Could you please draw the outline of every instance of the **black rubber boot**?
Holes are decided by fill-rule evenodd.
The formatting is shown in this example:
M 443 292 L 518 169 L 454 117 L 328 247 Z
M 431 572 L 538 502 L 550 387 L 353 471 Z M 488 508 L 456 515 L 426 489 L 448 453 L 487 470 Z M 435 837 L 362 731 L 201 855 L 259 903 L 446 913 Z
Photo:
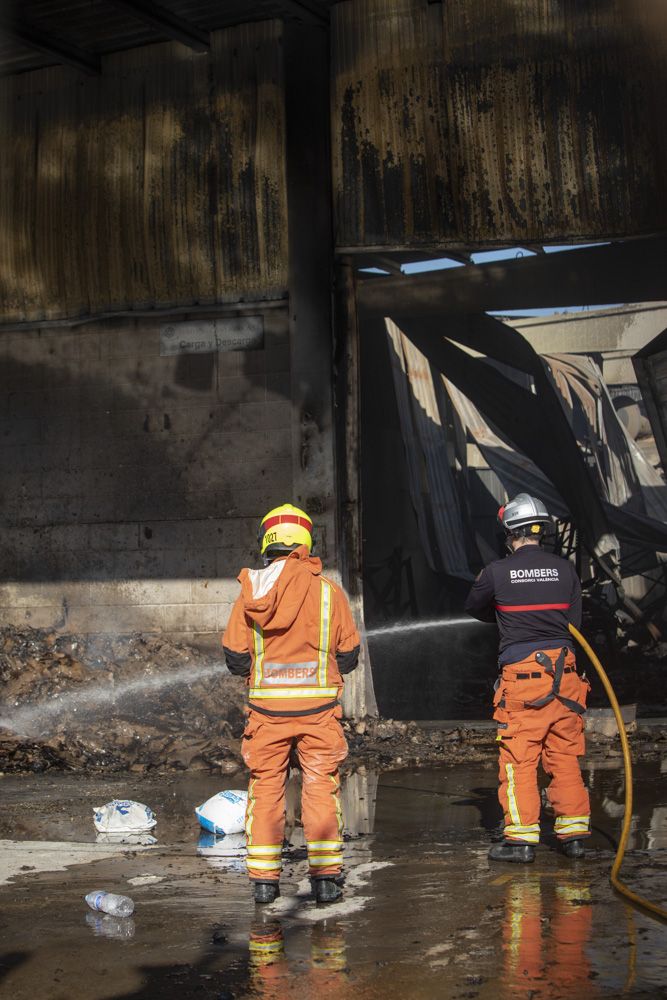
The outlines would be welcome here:
M 501 861 L 513 863 L 532 863 L 535 859 L 535 849 L 531 844 L 505 841 L 501 843 L 495 844 L 491 847 L 488 853 L 489 859 L 493 861 Z
M 317 878 L 311 879 L 312 890 L 315 897 L 316 902 L 324 904 L 334 902 L 341 898 L 343 894 L 342 890 L 335 880 L 337 877 L 329 878 Z
M 266 904 L 274 902 L 280 896 L 279 883 L 275 881 L 268 882 L 254 881 L 254 900 L 256 904 Z
M 586 853 L 583 839 L 572 839 L 570 840 L 560 842 L 560 849 L 563 854 L 570 859 L 574 860 L 584 858 Z

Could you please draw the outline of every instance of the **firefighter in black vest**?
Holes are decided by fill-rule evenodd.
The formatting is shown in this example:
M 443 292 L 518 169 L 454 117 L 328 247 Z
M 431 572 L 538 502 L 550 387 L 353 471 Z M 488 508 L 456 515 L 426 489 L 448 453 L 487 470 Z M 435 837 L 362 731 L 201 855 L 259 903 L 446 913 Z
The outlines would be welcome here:
M 589 684 L 577 674 L 573 641 L 567 625 L 581 626 L 581 585 L 572 562 L 542 550 L 541 541 L 551 519 L 542 501 L 522 492 L 498 512 L 507 536 L 509 555 L 488 565 L 477 577 L 466 602 L 465 611 L 482 621 L 496 621 L 500 632 L 499 663 L 501 670 L 494 700 L 494 718 L 498 724 L 500 802 L 504 812 L 504 842 L 493 845 L 488 855 L 492 860 L 525 863 L 534 861 L 540 833 L 540 796 L 536 780 L 539 761 L 551 779 L 547 795 L 556 817 L 554 828 L 562 851 L 570 859 L 584 856 L 584 839 L 590 835 L 590 800 L 582 779 L 578 759 L 585 751 L 583 718 Z

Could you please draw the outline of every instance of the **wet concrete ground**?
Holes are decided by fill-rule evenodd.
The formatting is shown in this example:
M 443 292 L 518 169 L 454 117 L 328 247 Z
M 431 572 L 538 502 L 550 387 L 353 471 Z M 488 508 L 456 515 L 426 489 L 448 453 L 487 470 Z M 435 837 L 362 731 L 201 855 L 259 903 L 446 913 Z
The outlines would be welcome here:
M 254 908 L 240 860 L 196 853 L 200 834 L 192 809 L 222 787 L 239 787 L 239 780 L 202 775 L 90 778 L 79 775 L 14 776 L 1 778 L 0 852 L 0 996 L 19 1000 L 70 1000 L 268 997 L 275 1000 L 323 998 L 541 998 L 667 997 L 667 927 L 633 910 L 609 888 L 608 877 L 622 810 L 622 776 L 616 761 L 605 760 L 585 772 L 592 795 L 594 834 L 586 862 L 569 863 L 552 849 L 548 834 L 533 866 L 490 865 L 485 854 L 500 817 L 495 794 L 495 763 L 375 773 L 360 770 L 346 779 L 344 798 L 351 837 L 346 846 L 347 885 L 343 903 L 317 909 L 309 899 L 301 829 L 293 821 L 297 785 L 290 787 L 288 810 L 290 842 L 279 902 L 268 908 Z M 622 875 L 634 889 L 664 906 L 667 902 L 667 793 L 665 761 L 637 766 L 632 840 Z M 132 797 L 151 805 L 158 817 L 155 847 L 96 844 L 91 811 L 113 797 Z M 82 896 L 96 887 L 130 894 L 137 904 L 134 916 L 123 921 L 89 911 Z

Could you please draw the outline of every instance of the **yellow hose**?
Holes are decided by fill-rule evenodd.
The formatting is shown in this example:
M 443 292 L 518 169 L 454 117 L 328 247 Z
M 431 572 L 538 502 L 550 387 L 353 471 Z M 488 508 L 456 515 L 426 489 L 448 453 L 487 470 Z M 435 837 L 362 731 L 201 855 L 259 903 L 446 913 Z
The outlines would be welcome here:
M 635 905 L 657 918 L 667 921 L 667 910 L 634 893 L 620 879 L 618 875 L 625 853 L 632 817 L 633 795 L 632 765 L 628 740 L 619 705 L 610 681 L 595 652 L 577 628 L 570 624 L 569 630 L 584 650 L 599 676 L 605 689 L 614 713 L 620 737 L 625 770 L 625 807 L 623 823 L 616 855 L 612 866 L 610 878 L 613 887 Z

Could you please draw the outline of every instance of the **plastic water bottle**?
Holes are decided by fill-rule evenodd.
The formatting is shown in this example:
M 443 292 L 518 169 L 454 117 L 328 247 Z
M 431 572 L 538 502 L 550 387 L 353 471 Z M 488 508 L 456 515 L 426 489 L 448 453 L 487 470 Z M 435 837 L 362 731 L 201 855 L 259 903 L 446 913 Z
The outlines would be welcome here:
M 116 894 L 101 890 L 97 890 L 86 894 L 85 900 L 92 910 L 99 911 L 119 917 L 126 917 L 133 913 L 134 909 L 134 903 L 132 899 L 126 896 Z

